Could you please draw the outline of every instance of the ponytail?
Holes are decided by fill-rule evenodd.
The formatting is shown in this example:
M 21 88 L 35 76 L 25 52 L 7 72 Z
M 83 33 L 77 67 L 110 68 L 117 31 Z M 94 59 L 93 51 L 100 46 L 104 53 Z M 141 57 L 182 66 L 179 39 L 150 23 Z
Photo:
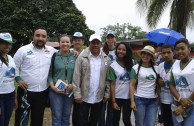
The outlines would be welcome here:
M 4 62 L 5 65 L 8 66 L 8 62 L 7 61 L 3 56 L 1 52 L 0 53 L 0 59 L 2 62 L 1 66 Z

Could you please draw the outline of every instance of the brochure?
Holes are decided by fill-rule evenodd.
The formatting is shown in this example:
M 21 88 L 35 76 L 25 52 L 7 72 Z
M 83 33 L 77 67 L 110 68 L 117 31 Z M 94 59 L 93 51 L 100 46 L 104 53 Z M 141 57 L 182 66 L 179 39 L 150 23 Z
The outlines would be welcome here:
M 61 80 L 58 80 L 55 85 L 55 86 L 59 91 L 63 91 L 67 88 L 68 84 Z M 73 92 L 74 91 L 72 91 L 65 94 L 69 97 L 71 97 L 73 93 Z
M 59 91 L 63 91 L 67 88 L 68 84 L 61 80 L 58 80 L 55 85 L 55 86 Z

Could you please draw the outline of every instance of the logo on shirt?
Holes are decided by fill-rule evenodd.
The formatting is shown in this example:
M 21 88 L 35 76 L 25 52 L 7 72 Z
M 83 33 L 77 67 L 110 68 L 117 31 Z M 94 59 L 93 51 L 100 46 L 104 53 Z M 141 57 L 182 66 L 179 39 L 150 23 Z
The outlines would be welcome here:
M 169 89 L 170 82 L 171 81 L 167 80 L 163 83 L 165 83 L 165 88 Z
M 130 76 L 128 72 L 125 72 L 124 74 L 120 76 L 119 80 L 122 81 L 129 81 L 130 80 Z
M 50 53 L 50 51 L 46 49 L 45 52 L 46 53 Z
M 185 88 L 189 86 L 189 85 L 185 77 L 181 76 L 180 77 L 179 76 L 177 80 L 176 78 L 176 86 L 183 88 Z
M 4 77 L 11 78 L 15 77 L 15 68 L 11 67 L 5 72 L 5 73 Z
M 73 60 L 74 59 L 70 60 L 70 63 L 74 64 L 76 62 Z
M 146 76 L 146 79 L 149 80 L 154 80 L 155 79 L 154 75 L 150 74 L 149 76 Z
M 113 55 L 109 55 L 111 54 L 108 55 L 112 63 L 114 60 L 114 59 Z
M 32 51 L 28 51 L 27 54 L 28 55 L 32 55 L 34 53 Z
M 106 61 L 105 60 L 104 64 L 107 68 L 108 65 L 108 62 Z

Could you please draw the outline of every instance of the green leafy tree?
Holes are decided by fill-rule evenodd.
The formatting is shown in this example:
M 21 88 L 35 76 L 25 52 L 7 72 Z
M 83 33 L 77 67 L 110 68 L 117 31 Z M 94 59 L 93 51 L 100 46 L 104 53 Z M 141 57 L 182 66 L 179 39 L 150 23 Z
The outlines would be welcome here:
M 140 39 L 145 38 L 145 33 L 147 32 L 143 31 L 142 31 L 141 27 L 137 26 L 132 26 L 131 24 L 127 23 L 121 24 L 121 26 L 118 22 L 116 25 L 109 25 L 104 28 L 101 28 L 103 35 L 102 33 L 102 38 L 105 38 L 106 36 L 107 31 L 110 30 L 114 31 L 117 38 L 117 41 L 127 40 L 132 39 Z
M 137 0 L 137 6 L 141 12 L 142 9 L 144 13 L 146 13 L 148 27 L 149 25 L 151 28 L 155 28 L 160 19 L 162 15 L 165 11 L 168 6 L 170 6 L 170 19 L 168 27 L 177 31 L 185 35 L 186 35 L 186 28 L 187 26 L 191 26 L 194 20 L 194 1 L 192 0 Z
M 86 19 L 82 12 L 78 10 L 72 0 L 1 0 L 0 8 L 0 26 L 1 32 L 10 32 L 17 41 L 17 42 L 14 46 L 14 51 L 16 50 L 22 45 L 28 44 L 31 40 L 32 33 L 33 31 L 32 30 L 38 27 L 43 27 L 47 29 L 48 31 L 49 37 L 50 37 L 52 41 L 57 41 L 57 39 L 58 35 L 66 33 L 67 34 L 71 35 L 75 32 L 78 31 L 82 32 L 85 36 L 86 39 L 88 39 L 89 35 L 95 32 L 91 30 L 90 30 L 86 24 L 85 21 Z

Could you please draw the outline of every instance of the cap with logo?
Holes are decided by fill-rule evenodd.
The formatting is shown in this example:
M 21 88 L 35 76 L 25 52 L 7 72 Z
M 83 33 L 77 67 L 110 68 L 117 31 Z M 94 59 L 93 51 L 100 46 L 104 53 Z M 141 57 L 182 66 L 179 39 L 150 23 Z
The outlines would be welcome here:
M 79 38 L 83 39 L 83 34 L 80 32 L 75 32 L 73 35 L 73 39 Z
M 15 43 L 16 40 L 12 39 L 12 37 L 10 33 L 0 33 L 0 41 L 1 41 L 12 44 Z

